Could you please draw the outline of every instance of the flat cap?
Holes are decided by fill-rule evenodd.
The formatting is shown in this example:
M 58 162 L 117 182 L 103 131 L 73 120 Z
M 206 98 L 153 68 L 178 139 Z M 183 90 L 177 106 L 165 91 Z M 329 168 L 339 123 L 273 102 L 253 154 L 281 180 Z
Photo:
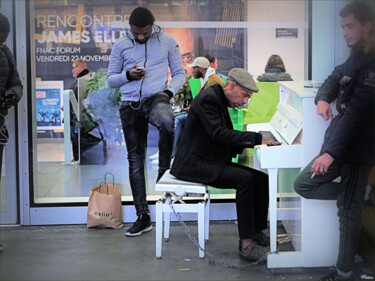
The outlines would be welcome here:
M 258 93 L 259 89 L 256 84 L 249 72 L 247 70 L 240 68 L 232 68 L 228 74 L 228 79 L 235 82 L 242 88 L 246 91 Z

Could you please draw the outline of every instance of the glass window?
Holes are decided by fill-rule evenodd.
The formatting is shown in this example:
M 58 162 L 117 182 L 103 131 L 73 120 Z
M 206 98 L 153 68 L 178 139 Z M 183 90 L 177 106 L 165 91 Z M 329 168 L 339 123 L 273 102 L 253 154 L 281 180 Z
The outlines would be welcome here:
M 35 89 L 30 107 L 33 123 L 33 178 L 32 191 L 34 204 L 57 203 L 87 203 L 90 189 L 98 185 L 103 179 L 105 172 L 110 171 L 115 175 L 115 184 L 120 187 L 124 202 L 132 202 L 129 180 L 127 154 L 118 113 L 119 90 L 109 88 L 105 79 L 113 42 L 124 35 L 131 11 L 139 5 L 139 1 L 65 1 L 37 0 L 30 3 L 33 17 L 30 21 L 32 66 L 35 74 Z M 303 1 L 215 1 L 211 0 L 193 1 L 150 1 L 140 1 L 154 13 L 157 24 L 164 28 L 164 32 L 173 35 L 179 44 L 187 75 L 191 74 L 191 70 L 187 66 L 195 57 L 208 55 L 218 59 L 217 73 L 225 78 L 231 68 L 238 67 L 247 68 L 255 78 L 264 72 L 265 65 L 270 55 L 277 54 L 283 58 L 287 70 L 296 81 L 307 78 L 307 70 L 308 42 L 307 38 L 308 22 L 307 2 Z M 161 196 L 154 189 L 158 169 L 157 160 L 148 158 L 157 152 L 158 131 L 150 124 L 147 143 L 146 170 L 148 200 L 155 201 Z M 84 59 L 90 74 L 81 77 L 78 84 L 74 77 L 73 62 L 77 59 Z M 63 107 L 63 89 L 75 89 L 77 104 L 72 101 L 70 111 Z M 233 190 L 213 190 L 213 199 L 234 199 Z M 245 153 L 238 161 L 251 166 L 251 159 L 245 160 Z M 70 131 L 63 129 L 69 114 Z

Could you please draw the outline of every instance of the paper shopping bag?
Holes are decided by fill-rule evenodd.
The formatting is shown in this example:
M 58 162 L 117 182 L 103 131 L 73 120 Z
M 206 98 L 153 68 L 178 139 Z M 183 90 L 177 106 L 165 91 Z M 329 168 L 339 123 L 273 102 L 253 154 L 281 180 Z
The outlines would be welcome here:
M 118 187 L 114 185 L 114 179 L 112 184 L 106 182 L 106 176 L 110 173 L 107 173 L 105 177 L 105 182 L 100 184 L 98 187 L 91 189 L 88 206 L 87 219 L 87 227 L 105 227 L 118 229 L 123 227 L 122 216 L 122 210 L 121 195 L 120 191 Z

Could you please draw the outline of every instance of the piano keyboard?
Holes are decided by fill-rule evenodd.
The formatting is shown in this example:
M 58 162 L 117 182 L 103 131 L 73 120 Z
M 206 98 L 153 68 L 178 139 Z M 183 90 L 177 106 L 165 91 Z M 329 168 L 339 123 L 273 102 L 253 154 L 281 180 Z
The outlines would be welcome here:
M 272 132 L 268 131 L 259 131 L 259 133 L 268 138 L 272 141 L 274 142 L 278 142 L 278 141 L 274 135 L 273 136 Z

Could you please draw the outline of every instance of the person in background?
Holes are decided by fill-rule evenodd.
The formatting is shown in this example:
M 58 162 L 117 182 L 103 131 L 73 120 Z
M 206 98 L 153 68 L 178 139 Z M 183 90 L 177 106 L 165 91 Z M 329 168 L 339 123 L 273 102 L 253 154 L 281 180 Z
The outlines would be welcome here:
M 175 134 L 173 146 L 172 158 L 174 158 L 177 150 L 180 139 L 185 123 L 192 99 L 192 94 L 191 89 L 189 84 L 189 80 L 194 78 L 194 77 L 190 75 L 186 77 L 186 81 L 182 89 L 178 93 L 180 97 L 179 104 L 179 111 L 175 113 Z
M 191 64 L 187 66 L 193 68 L 193 75 L 195 79 L 201 79 L 201 85 L 198 91 L 198 93 L 202 90 L 211 86 L 215 84 L 219 84 L 223 85 L 224 84 L 222 80 L 216 73 L 215 69 L 211 67 L 210 63 L 208 59 L 204 57 L 196 57 L 192 64 Z
M 257 86 L 249 73 L 245 69 L 235 68 L 229 72 L 226 85 L 216 84 L 203 90 L 192 102 L 179 148 L 176 154 L 170 173 L 180 179 L 188 181 L 203 183 L 216 188 L 225 189 L 231 188 L 236 189 L 236 202 L 239 236 L 239 250 L 241 257 L 251 260 L 265 260 L 268 251 L 269 239 L 262 231 L 267 228 L 268 203 L 269 199 L 268 192 L 268 176 L 262 172 L 232 162 L 232 158 L 248 147 L 252 149 L 255 145 L 272 143 L 269 139 L 258 133 L 237 131 L 233 129 L 233 125 L 228 112 L 228 107 L 239 107 L 247 103 L 254 92 L 258 92 Z
M 216 71 L 217 71 L 218 65 L 218 61 L 217 57 L 211 57 L 208 55 L 204 56 L 209 60 L 211 68 L 212 68 Z
M 129 18 L 130 29 L 126 30 L 125 35 L 113 44 L 107 76 L 108 85 L 113 88 L 120 88 L 121 96 L 120 115 L 128 154 L 130 183 L 135 207 L 138 218 L 131 228 L 126 230 L 126 236 L 138 236 L 145 232 L 152 230 L 152 228 L 146 196 L 146 187 L 144 166 L 149 122 L 159 130 L 159 160 L 158 181 L 170 166 L 174 136 L 174 115 L 169 101 L 177 91 L 181 88 L 185 81 L 185 72 L 179 46 L 176 41 L 171 35 L 164 33 L 160 27 L 154 24 L 155 19 L 151 11 L 141 6 L 133 10 Z M 168 72 L 170 68 L 172 80 L 168 86 Z
M 77 162 L 79 159 L 78 131 L 79 130 L 78 123 L 78 119 L 71 106 L 70 109 L 71 134 L 71 138 L 73 154 L 73 162 Z M 82 59 L 77 59 L 73 62 L 72 69 L 72 74 L 75 79 L 75 80 L 71 88 L 73 91 L 76 98 L 78 99 L 78 79 L 90 73 L 88 69 L 87 68 L 86 62 Z
M 215 70 L 210 65 L 209 60 L 204 57 L 197 57 L 191 64 L 187 66 L 193 68 L 193 74 L 195 79 L 201 79 L 201 85 L 198 91 L 198 93 L 206 88 L 216 84 L 224 85 L 223 81 L 219 76 L 215 74 Z M 173 152 L 172 157 L 174 157 L 178 148 L 180 141 L 181 136 L 186 122 L 190 106 L 190 104 L 183 108 L 181 113 L 177 114 L 175 117 L 175 136 L 173 148 Z
M 72 69 L 72 74 L 75 79 L 75 81 L 71 87 L 76 94 L 78 90 L 77 87 L 77 80 L 82 77 L 88 74 L 89 74 L 89 70 L 87 68 L 86 61 L 85 63 L 84 59 L 77 59 L 73 62 Z
M 6 126 L 6 118 L 9 109 L 17 104 L 21 99 L 23 92 L 23 88 L 17 69 L 15 60 L 9 48 L 4 44 L 10 32 L 10 25 L 7 17 L 0 13 L 0 178 L 1 180 L 2 164 L 2 159 L 5 146 L 9 138 L 9 135 Z M 0 251 L 3 251 L 3 245 L 0 243 Z
M 319 155 L 312 160 L 296 178 L 294 184 L 295 191 L 306 199 L 333 200 L 337 201 L 340 234 L 339 241 L 339 252 L 335 268 L 320 280 L 352 280 L 353 276 L 354 262 L 360 236 L 361 222 L 361 210 L 370 171 L 375 162 L 375 54 L 375 35 L 374 14 L 369 6 L 361 2 L 352 2 L 343 8 L 340 13 L 344 39 L 351 50 L 351 54 L 344 64 L 337 66 L 319 89 L 315 99 L 317 106 L 317 113 L 326 120 L 332 120 L 326 131 L 323 144 Z M 335 101 L 338 115 L 334 117 L 330 104 Z M 340 176 L 340 182 L 332 182 Z
M 287 81 L 293 81 L 293 80 L 290 74 L 286 72 L 285 66 L 283 61 L 281 57 L 275 54 L 270 56 L 266 65 L 265 69 L 265 73 L 257 77 L 257 81 L 260 82 L 268 82 Z

